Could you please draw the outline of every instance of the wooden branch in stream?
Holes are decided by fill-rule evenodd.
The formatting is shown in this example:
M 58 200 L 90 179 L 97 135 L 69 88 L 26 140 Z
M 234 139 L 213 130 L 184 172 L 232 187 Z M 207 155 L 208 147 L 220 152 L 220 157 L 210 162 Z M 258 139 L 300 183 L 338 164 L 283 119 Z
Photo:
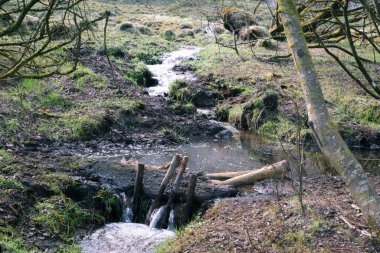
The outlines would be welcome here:
M 210 181 L 213 183 L 221 185 L 226 185 L 239 186 L 251 184 L 258 181 L 285 175 L 290 169 L 288 161 L 284 160 L 274 164 L 266 166 L 260 169 L 252 171 L 248 173 L 241 175 L 236 176 L 224 181 L 214 180 Z
M 182 160 L 180 168 L 178 171 L 171 193 L 170 193 L 168 201 L 160 221 L 158 223 L 158 228 L 166 228 L 168 225 L 168 221 L 170 213 L 171 208 L 172 210 L 174 199 L 178 194 L 179 189 L 183 173 L 184 173 L 188 163 L 189 158 L 186 155 Z
M 157 195 L 154 201 L 150 207 L 147 214 L 146 219 L 146 224 L 149 224 L 150 222 L 150 218 L 153 211 L 155 209 L 159 206 L 162 200 L 164 192 L 170 180 L 174 174 L 176 168 L 179 165 L 181 157 L 179 154 L 176 154 L 173 158 L 169 168 L 161 184 Z
M 171 162 L 169 162 L 159 166 L 149 165 L 145 165 L 145 170 L 168 170 L 170 166 Z M 138 161 L 134 160 L 127 160 L 123 157 L 120 162 L 123 165 L 136 169 L 138 164 Z
M 144 164 L 138 164 L 137 167 L 137 172 L 135 182 L 134 193 L 132 201 L 132 205 L 133 221 L 136 222 L 137 222 L 137 218 L 139 217 L 141 210 L 141 203 L 143 192 L 143 182 L 144 168 Z

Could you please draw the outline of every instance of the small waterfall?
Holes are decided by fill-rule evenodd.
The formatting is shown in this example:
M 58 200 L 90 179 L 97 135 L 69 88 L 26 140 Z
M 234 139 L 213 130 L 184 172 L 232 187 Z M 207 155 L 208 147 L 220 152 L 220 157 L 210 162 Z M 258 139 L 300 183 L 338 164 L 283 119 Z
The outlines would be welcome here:
M 121 193 L 120 195 L 121 201 L 122 199 L 123 207 L 122 222 L 131 223 L 132 223 L 133 217 L 133 213 L 131 208 L 130 207 L 128 199 L 125 194 L 126 193 Z
M 152 216 L 151 221 L 149 227 L 151 229 L 153 229 L 157 227 L 158 223 L 160 220 L 162 215 L 164 214 L 166 206 L 165 208 L 165 206 L 161 206 L 159 209 L 155 209 L 153 212 L 151 218 Z
M 174 231 L 174 211 L 173 208 L 170 212 L 169 220 L 168 224 L 168 228 L 167 229 L 171 231 Z
M 132 223 L 133 215 L 132 209 L 128 207 L 124 209 L 122 218 L 123 220 L 121 221 L 128 223 Z

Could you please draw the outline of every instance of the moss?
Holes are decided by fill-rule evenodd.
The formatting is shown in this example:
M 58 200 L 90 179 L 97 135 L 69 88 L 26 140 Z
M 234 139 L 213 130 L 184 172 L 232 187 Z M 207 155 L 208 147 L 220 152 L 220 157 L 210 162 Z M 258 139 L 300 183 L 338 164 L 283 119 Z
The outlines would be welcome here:
M 89 210 L 84 209 L 79 206 L 70 199 L 65 197 L 61 195 L 58 195 L 41 201 L 36 204 L 35 209 L 36 213 L 33 218 L 34 221 L 39 223 L 47 229 L 53 234 L 65 242 L 73 242 L 74 240 L 75 230 L 85 225 L 92 224 L 100 224 L 104 223 L 104 218 L 97 214 Z
M 23 167 L 23 165 L 19 164 L 13 164 L 0 168 L 1 173 L 2 172 L 15 172 L 22 169 Z

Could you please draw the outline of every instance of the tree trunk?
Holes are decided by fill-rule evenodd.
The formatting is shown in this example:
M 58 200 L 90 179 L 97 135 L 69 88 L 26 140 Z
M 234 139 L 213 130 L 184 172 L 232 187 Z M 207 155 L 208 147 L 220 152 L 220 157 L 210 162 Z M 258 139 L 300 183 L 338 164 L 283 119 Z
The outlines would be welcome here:
M 228 185 L 237 186 L 248 185 L 261 180 L 272 178 L 283 175 L 289 170 L 289 163 L 285 160 L 280 162 L 279 162 L 272 165 L 269 165 L 244 175 L 237 176 L 227 180 L 218 182 L 215 179 L 214 183 L 216 183 L 220 185 Z
M 356 159 L 338 132 L 336 128 L 330 120 L 320 85 L 300 24 L 299 19 L 294 0 L 279 0 L 281 16 L 289 46 L 293 54 L 294 62 L 302 81 L 302 86 L 307 106 L 309 123 L 313 132 L 315 138 L 322 151 L 347 184 L 355 201 L 360 208 L 369 225 L 379 237 L 380 235 L 380 197 L 373 187 L 369 182 L 367 177 L 360 164 Z
M 285 172 L 288 167 L 287 163 L 286 163 L 283 161 L 280 162 L 278 162 L 271 165 L 260 168 L 253 169 L 241 171 L 231 172 L 227 172 L 209 173 L 205 175 L 212 180 L 225 180 L 240 176 L 245 175 L 249 173 L 256 172 L 264 168 L 273 166 L 276 171 L 279 169 L 281 170 L 282 169 L 277 167 L 282 167 L 282 168 Z

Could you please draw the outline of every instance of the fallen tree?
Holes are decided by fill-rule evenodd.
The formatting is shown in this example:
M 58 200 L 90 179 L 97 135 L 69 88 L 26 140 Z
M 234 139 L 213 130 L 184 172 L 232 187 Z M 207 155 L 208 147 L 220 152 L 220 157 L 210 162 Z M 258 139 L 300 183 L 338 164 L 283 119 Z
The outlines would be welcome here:
M 263 167 L 263 168 L 257 170 L 251 171 L 248 173 L 236 176 L 231 178 L 224 181 L 213 180 L 211 182 L 216 184 L 223 185 L 239 186 L 252 184 L 255 182 L 262 180 L 267 179 L 284 176 L 290 169 L 289 164 L 286 160 L 284 160 L 277 163 Z M 229 174 L 231 175 L 229 176 L 234 175 L 229 173 Z

